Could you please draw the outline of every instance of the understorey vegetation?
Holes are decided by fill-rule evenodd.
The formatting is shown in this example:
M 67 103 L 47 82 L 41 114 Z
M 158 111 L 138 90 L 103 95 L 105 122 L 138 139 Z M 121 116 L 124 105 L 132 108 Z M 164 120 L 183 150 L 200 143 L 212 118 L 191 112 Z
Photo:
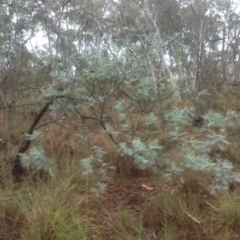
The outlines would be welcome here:
M 240 238 L 240 96 L 239 92 L 240 40 L 240 19 L 237 5 L 234 0 L 182 1 L 173 0 L 147 1 L 105 0 L 89 1 L 81 0 L 51 1 L 9 1 L 0 2 L 0 125 L 0 240 L 83 239 L 108 239 L 225 240 Z

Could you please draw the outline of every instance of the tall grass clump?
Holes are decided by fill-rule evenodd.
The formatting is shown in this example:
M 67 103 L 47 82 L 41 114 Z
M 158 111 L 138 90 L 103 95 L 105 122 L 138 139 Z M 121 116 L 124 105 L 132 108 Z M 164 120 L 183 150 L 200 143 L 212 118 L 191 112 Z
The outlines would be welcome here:
M 216 226 L 223 235 L 230 233 L 232 234 L 235 233 L 239 233 L 240 227 L 240 209 L 239 204 L 240 200 L 240 196 L 238 192 L 234 192 L 236 193 L 230 193 L 220 197 L 216 203 L 215 202 L 216 210 L 214 216 L 214 218 L 216 222 Z

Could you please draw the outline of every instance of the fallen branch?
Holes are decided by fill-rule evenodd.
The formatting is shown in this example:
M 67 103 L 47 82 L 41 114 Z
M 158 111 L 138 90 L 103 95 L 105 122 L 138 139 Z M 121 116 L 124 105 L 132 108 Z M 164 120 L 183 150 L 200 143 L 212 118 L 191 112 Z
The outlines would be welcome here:
M 214 210 L 218 212 L 219 210 L 219 209 L 215 207 L 207 201 L 205 201 L 208 206 L 209 206 Z
M 185 211 L 184 212 L 185 214 L 195 222 L 200 225 L 201 225 L 201 222 L 199 221 L 195 218 Z

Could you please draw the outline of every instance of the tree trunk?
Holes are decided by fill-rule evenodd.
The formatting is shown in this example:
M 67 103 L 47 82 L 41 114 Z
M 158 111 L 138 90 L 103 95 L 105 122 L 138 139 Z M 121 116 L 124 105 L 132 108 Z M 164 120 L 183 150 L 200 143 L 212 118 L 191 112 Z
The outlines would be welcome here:
M 22 154 L 26 152 L 30 146 L 31 144 L 31 140 L 29 140 L 25 139 L 22 144 L 18 151 L 18 153 L 14 161 L 12 170 L 12 174 L 14 181 L 18 182 L 22 181 L 25 174 L 25 171 L 22 165 L 21 164 L 20 154 Z M 45 114 L 49 107 L 53 102 L 54 101 L 50 101 L 49 103 L 48 101 L 36 117 L 30 128 L 28 132 L 29 135 L 32 135 L 37 125 L 41 119 L 44 114 Z

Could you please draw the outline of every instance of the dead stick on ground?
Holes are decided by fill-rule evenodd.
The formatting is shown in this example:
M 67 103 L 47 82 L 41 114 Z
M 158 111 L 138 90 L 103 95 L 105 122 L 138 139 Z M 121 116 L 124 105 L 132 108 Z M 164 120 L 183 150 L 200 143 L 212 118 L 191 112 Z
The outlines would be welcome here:
M 195 222 L 200 225 L 201 225 L 201 222 L 199 221 L 195 218 L 185 211 L 184 212 L 185 214 Z
M 219 209 L 215 207 L 207 201 L 205 201 L 207 205 L 208 205 L 214 210 L 218 212 L 219 212 Z
M 183 212 L 196 223 L 199 224 L 204 233 L 204 234 L 208 235 L 208 233 L 204 228 L 201 222 L 199 221 L 195 218 L 185 211 Z

